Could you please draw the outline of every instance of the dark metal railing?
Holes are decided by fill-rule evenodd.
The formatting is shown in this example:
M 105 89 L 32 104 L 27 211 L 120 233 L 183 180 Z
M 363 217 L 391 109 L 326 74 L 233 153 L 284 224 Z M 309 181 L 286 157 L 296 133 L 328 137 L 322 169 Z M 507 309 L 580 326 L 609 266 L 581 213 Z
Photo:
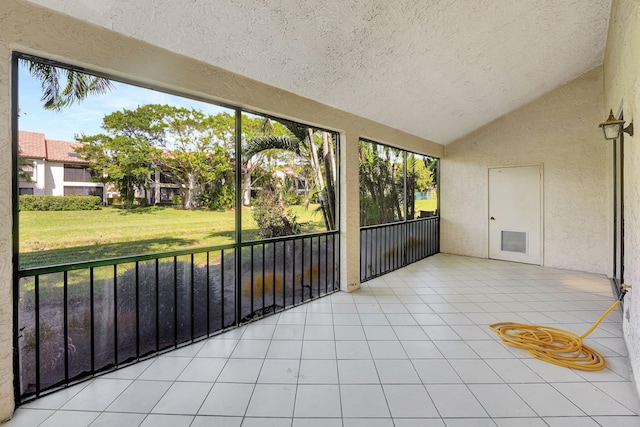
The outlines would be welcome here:
M 398 269 L 439 252 L 439 216 L 429 218 L 423 218 L 402 222 L 374 226 L 360 227 L 360 280 L 363 282 Z
M 237 244 L 102 260 L 19 270 L 18 338 L 20 398 L 22 402 L 102 372 L 109 371 L 207 337 L 225 330 L 338 290 L 339 286 L 339 232 L 328 232 Z

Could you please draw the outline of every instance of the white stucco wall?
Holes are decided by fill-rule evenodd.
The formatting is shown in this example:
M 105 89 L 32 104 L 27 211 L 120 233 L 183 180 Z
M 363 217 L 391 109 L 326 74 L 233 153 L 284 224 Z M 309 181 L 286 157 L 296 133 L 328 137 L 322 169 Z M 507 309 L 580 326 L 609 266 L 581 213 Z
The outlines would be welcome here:
M 610 219 L 608 204 L 611 185 L 606 159 L 610 148 L 605 142 L 597 125 L 602 121 L 602 69 L 599 67 L 455 142 L 446 146 L 446 153 L 441 166 L 441 250 L 443 252 L 488 258 L 488 167 L 541 164 L 543 169 L 543 265 L 604 274 L 608 272 L 610 261 L 609 227 Z
M 42 160 L 31 159 L 34 169 L 33 179 L 29 182 L 22 180 L 19 181 L 19 188 L 33 188 L 33 195 L 40 195 L 45 194 L 45 162 Z
M 63 164 L 51 163 L 46 164 L 46 190 L 45 194 L 50 194 L 56 196 L 64 196 L 64 169 Z
M 45 194 L 46 189 L 46 184 L 45 180 L 46 176 L 46 163 L 42 160 L 38 160 L 36 163 L 36 181 L 37 193 L 35 190 L 33 194 Z
M 13 390 L 13 307 L 12 278 L 13 271 L 12 264 L 12 190 L 11 155 L 0 155 L 0 421 L 7 419 L 12 413 L 14 405 Z M 11 153 L 10 112 L 10 102 L 11 87 L 8 80 L 10 73 L 10 51 L 7 44 L 2 42 L 2 38 L 0 34 L 0 153 Z M 2 6 L 0 6 L 0 27 L 4 27 L 2 16 Z
M 64 181 L 64 163 L 48 162 L 41 160 L 32 160 L 35 170 L 34 179 L 30 182 L 20 180 L 19 188 L 34 188 L 33 195 L 45 195 L 64 196 L 64 187 L 103 187 L 103 183 L 89 182 Z
M 636 0 L 613 0 L 604 66 L 604 103 L 601 114 L 604 118 L 611 108 L 617 116 L 623 111 L 625 120 L 636 122 L 636 137 L 625 136 L 624 220 L 625 224 L 625 238 L 624 281 L 633 288 L 625 298 L 623 328 L 636 384 L 640 378 L 640 184 L 640 150 L 638 134 L 640 127 L 638 121 L 640 110 L 640 3 Z

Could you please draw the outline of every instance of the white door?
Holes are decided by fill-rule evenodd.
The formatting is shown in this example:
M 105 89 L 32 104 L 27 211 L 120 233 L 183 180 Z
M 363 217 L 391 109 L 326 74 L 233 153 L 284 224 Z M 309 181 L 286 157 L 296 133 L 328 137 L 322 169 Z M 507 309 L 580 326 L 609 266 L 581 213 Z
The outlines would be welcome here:
M 493 168 L 489 169 L 489 258 L 533 264 L 541 265 L 541 226 L 542 222 L 541 197 L 541 166 L 518 166 L 514 167 Z

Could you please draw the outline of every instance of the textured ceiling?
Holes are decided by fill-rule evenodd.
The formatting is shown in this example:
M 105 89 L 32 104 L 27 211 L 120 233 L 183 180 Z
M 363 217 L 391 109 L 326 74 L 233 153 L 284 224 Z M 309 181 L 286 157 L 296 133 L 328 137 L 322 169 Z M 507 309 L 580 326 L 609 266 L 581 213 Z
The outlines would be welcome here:
M 602 63 L 611 0 L 207 0 L 30 0 L 36 3 L 133 37 L 356 114 L 439 143 L 446 144 L 511 111 Z

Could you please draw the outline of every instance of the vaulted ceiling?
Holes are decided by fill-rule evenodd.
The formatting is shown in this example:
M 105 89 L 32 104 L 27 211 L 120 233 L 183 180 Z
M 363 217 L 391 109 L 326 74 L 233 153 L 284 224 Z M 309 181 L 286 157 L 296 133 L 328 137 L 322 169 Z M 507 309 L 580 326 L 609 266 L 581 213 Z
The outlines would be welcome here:
M 603 59 L 611 0 L 205 0 L 30 0 L 36 3 L 112 30 L 191 57 L 442 144 L 449 143 L 559 86 L 602 63 Z

